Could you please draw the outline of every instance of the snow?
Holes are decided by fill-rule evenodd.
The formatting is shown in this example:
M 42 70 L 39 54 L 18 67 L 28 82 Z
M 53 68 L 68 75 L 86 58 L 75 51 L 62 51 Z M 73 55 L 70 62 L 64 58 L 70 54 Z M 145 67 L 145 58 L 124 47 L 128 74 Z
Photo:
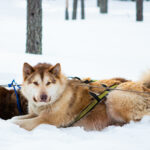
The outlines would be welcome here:
M 81 128 L 77 127 L 73 127 L 65 129 L 62 128 L 60 129 L 50 125 L 41 125 L 32 131 L 26 131 L 22 129 L 17 126 L 10 123 L 6 121 L 1 120 L 0 123 L 0 142 L 1 150 L 16 150 L 20 149 L 24 150 L 28 149 L 29 150 L 34 149 L 38 150 L 45 149 L 51 149 L 56 150 L 63 149 L 67 150 L 72 149 L 72 150 L 81 149 L 88 149 L 86 150 L 96 149 L 111 150 L 109 149 L 124 150 L 132 150 L 134 149 L 139 150 L 143 149 L 145 150 L 149 150 L 150 146 L 149 145 L 149 140 L 150 134 L 149 136 L 150 128 L 150 117 L 144 117 L 141 122 L 136 123 L 132 122 L 129 124 L 122 126 L 124 127 L 119 127 L 111 126 L 107 128 L 100 132 L 96 131 L 88 131 L 90 132 L 85 131 Z
M 86 0 L 86 20 L 80 20 L 80 9 L 78 13 L 78 19 L 75 21 L 70 20 L 65 22 L 64 17 L 64 5 L 65 1 L 53 0 L 43 0 L 43 56 L 35 55 L 25 54 L 26 26 L 26 4 L 25 0 L 6 0 L 4 1 L 0 1 L 0 56 L 0 84 L 6 84 L 11 82 L 15 78 L 18 83 L 22 83 L 22 66 L 24 62 L 28 62 L 33 65 L 39 62 L 48 62 L 54 64 L 58 62 L 61 63 L 63 72 L 68 76 L 91 77 L 94 79 L 99 79 L 115 77 L 123 77 L 134 80 L 138 80 L 142 72 L 150 68 L 150 41 L 150 2 L 144 1 L 144 22 L 135 22 L 135 2 L 115 1 L 109 1 L 109 13 L 106 15 L 99 14 L 99 10 L 96 6 L 96 1 L 92 0 Z M 50 125 L 42 125 L 30 132 L 24 130 L 13 124 L 8 121 L 0 120 L 0 150 L 37 149 L 53 149 L 99 149 L 108 150 L 112 149 L 119 150 L 136 150 L 140 149 L 149 150 L 150 148 L 149 142 L 150 136 L 150 117 L 145 116 L 141 121 L 136 123 L 132 122 L 122 127 L 111 126 L 99 132 L 95 131 L 86 132 L 82 128 L 76 127 L 72 128 L 60 129 Z M 72 8 L 71 0 L 69 10 L 71 16 Z

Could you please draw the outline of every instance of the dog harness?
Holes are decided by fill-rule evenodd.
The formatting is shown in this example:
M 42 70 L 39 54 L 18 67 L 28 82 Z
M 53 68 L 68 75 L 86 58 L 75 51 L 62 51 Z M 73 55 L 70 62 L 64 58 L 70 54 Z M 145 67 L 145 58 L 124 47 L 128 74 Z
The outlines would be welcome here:
M 102 86 L 106 89 L 99 95 L 94 94 L 96 93 L 90 92 L 89 93 L 93 98 L 94 96 L 94 99 L 88 106 L 84 108 L 72 122 L 65 126 L 62 127 L 71 127 L 71 126 L 82 118 L 88 113 L 98 104 L 102 102 L 111 90 L 116 88 L 118 85 L 113 85 L 109 87 L 105 86 L 107 85 L 102 84 Z
M 17 103 L 17 107 L 20 114 L 21 116 L 22 112 L 21 105 L 20 103 L 19 96 L 17 92 L 16 87 L 20 90 L 21 89 L 20 85 L 18 85 L 15 81 L 14 79 L 9 85 L 8 83 L 8 87 L 13 87 L 16 97 Z

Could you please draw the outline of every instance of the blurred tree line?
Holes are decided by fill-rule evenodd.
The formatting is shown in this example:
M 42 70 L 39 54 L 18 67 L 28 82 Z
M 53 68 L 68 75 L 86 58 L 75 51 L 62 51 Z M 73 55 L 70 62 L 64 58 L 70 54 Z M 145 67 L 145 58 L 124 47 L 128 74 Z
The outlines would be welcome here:
M 85 19 L 85 1 L 87 0 L 73 0 L 73 7 L 72 18 L 74 21 L 77 17 L 77 14 L 78 2 L 81 2 L 81 19 Z M 136 21 L 143 21 L 143 0 L 129 0 L 131 1 L 135 1 L 136 3 Z M 108 13 L 108 0 L 96 0 L 97 4 L 97 5 L 100 9 L 100 13 L 104 14 Z M 65 18 L 67 20 L 69 20 L 69 0 L 66 0 Z M 119 0 L 122 1 L 130 1 L 128 0 Z
M 38 54 L 42 54 L 42 0 L 27 0 L 27 28 L 26 49 L 26 53 Z M 85 19 L 85 2 L 88 0 L 72 0 L 73 4 L 72 5 L 73 9 L 72 14 L 72 18 L 74 21 L 77 17 L 77 14 L 78 4 L 80 1 L 81 11 L 81 19 Z M 143 0 L 136 0 L 136 20 L 139 21 L 143 21 Z M 100 13 L 104 14 L 108 13 L 108 0 L 95 0 L 96 4 L 100 10 Z M 69 0 L 65 0 L 65 19 L 68 20 L 69 20 Z M 135 0 L 130 0 L 133 1 Z

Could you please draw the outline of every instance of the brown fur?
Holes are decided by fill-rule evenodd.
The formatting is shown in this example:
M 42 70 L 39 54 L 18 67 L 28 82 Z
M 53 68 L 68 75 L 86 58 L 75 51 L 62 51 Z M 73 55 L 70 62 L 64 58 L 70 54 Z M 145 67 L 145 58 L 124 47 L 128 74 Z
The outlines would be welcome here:
M 8 119 L 13 118 L 11 117 L 18 116 L 19 114 L 19 112 L 17 106 L 16 96 L 14 90 L 8 90 L 2 87 L 0 87 L 0 118 L 5 119 L 5 120 Z M 18 90 L 18 92 L 19 98 L 22 110 L 22 114 L 24 115 L 27 114 L 27 101 L 22 95 Z
M 44 104 L 46 105 L 40 105 L 40 100 L 37 95 L 37 100 L 35 103 L 32 97 L 34 97 L 33 95 L 28 99 L 29 103 L 29 110 L 30 114 L 22 117 L 16 118 L 18 119 L 13 122 L 19 125 L 19 126 L 28 130 L 32 130 L 37 126 L 41 124 L 49 124 L 57 126 L 57 127 L 66 126 L 75 119 L 75 118 L 88 104 L 92 102 L 93 98 L 89 94 L 90 89 L 95 92 L 100 93 L 106 90 L 100 85 L 103 84 L 110 86 L 115 84 L 119 84 L 118 85 L 117 89 L 134 91 L 145 92 L 150 92 L 150 89 L 144 86 L 142 82 L 134 82 L 130 81 L 120 78 L 116 78 L 108 80 L 102 80 L 95 82 L 89 84 L 91 85 L 101 87 L 99 88 L 95 87 L 91 88 L 87 86 L 81 86 L 81 82 L 77 80 L 69 80 L 61 73 L 60 64 L 55 65 L 42 70 L 43 76 L 44 74 L 43 82 L 36 87 L 36 84 L 34 89 L 40 89 L 40 85 L 45 90 L 49 88 L 48 86 L 44 85 L 45 84 L 44 80 L 45 76 L 49 76 L 49 79 L 51 82 L 52 78 L 57 82 L 51 83 L 50 87 L 55 87 L 58 83 L 60 90 L 59 95 L 56 100 L 51 103 L 49 101 Z M 100 103 L 90 112 L 83 118 L 73 125 L 76 126 L 83 126 L 87 130 L 100 130 L 110 125 L 122 125 L 132 120 L 137 121 L 141 119 L 145 115 L 150 115 L 150 96 L 147 94 L 132 92 L 119 91 L 115 90 L 110 92 L 107 98 L 106 102 Z M 38 71 L 38 66 L 36 69 L 28 65 L 24 65 L 24 79 L 22 91 L 26 97 L 28 96 L 26 88 L 33 87 L 34 82 L 34 78 L 36 78 L 42 73 Z M 31 83 L 27 83 L 32 75 Z M 26 70 L 28 70 L 29 74 L 26 73 Z M 42 67 L 44 68 L 44 63 Z

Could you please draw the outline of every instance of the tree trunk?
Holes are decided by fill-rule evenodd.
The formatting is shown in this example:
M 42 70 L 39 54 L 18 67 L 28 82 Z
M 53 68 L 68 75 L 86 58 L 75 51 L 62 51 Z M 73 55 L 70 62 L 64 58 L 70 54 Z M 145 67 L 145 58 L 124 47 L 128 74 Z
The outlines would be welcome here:
M 66 0 L 66 4 L 65 17 L 66 20 L 69 20 L 69 4 L 68 0 Z
M 136 0 L 136 20 L 139 21 L 143 21 L 143 0 Z
M 42 0 L 27 0 L 27 36 L 26 47 L 26 51 L 27 53 L 38 54 L 42 54 Z
M 97 7 L 100 7 L 100 0 L 97 0 Z
M 73 10 L 72 19 L 75 20 L 77 16 L 77 8 L 78 0 L 73 0 Z
M 85 19 L 85 9 L 84 0 L 81 0 L 81 19 Z
M 100 2 L 100 12 L 103 13 L 107 13 L 108 11 L 108 0 L 99 0 Z

